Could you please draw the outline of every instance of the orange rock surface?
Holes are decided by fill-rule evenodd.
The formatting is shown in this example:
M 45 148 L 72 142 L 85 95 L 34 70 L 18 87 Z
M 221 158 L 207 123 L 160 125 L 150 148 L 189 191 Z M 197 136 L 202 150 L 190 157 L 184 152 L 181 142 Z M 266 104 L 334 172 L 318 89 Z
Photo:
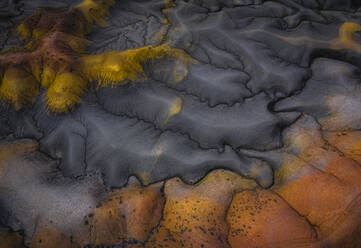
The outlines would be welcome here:
M 153 228 L 157 226 L 162 216 L 163 204 L 163 199 L 161 191 L 162 183 L 152 185 L 144 188 L 135 182 L 124 189 L 115 191 L 111 193 L 96 207 L 94 216 L 89 216 L 88 220 L 91 227 L 91 235 L 92 239 L 90 243 L 99 245 L 116 244 L 132 239 L 143 242 L 146 240 Z

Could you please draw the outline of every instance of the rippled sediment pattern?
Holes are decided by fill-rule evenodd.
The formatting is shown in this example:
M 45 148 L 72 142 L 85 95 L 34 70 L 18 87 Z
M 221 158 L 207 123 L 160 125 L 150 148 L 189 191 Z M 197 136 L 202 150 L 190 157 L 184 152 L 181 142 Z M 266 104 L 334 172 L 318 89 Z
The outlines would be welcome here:
M 361 247 L 361 110 L 360 72 L 361 60 L 361 4 L 355 1 L 320 0 L 316 1 L 206 0 L 66 1 L 0 1 L 0 44 L 3 51 L 0 55 L 0 100 L 0 248 L 33 247 L 233 247 Z

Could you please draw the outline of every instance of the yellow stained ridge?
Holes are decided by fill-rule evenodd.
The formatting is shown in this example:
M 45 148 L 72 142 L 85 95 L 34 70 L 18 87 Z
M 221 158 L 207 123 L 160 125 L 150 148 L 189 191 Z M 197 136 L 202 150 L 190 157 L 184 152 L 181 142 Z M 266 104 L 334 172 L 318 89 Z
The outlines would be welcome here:
M 105 0 L 101 1 L 97 0 L 83 0 L 80 4 L 75 7 L 76 9 L 80 10 L 83 14 L 84 16 L 90 24 L 96 23 L 100 26 L 106 26 L 106 22 L 105 17 L 107 16 L 109 9 L 110 6 L 114 4 L 114 0 Z
M 81 96 L 85 93 L 87 86 L 88 82 L 79 76 L 73 73 L 64 73 L 57 76 L 52 84 L 49 88 L 46 94 L 46 101 L 48 108 L 52 111 L 56 113 L 65 113 L 71 111 L 77 103 L 81 102 Z
M 143 65 L 147 63 L 153 63 L 154 61 L 166 58 L 173 59 L 177 59 L 188 65 L 191 61 L 191 57 L 183 51 L 179 49 L 170 47 L 168 43 L 162 45 L 153 47 L 149 46 L 133 49 L 117 52 L 119 51 L 114 51 L 102 54 L 84 56 L 82 60 L 82 66 L 81 71 L 91 80 L 99 80 L 99 87 L 112 86 L 129 83 L 127 82 L 131 81 L 139 80 L 145 77 Z

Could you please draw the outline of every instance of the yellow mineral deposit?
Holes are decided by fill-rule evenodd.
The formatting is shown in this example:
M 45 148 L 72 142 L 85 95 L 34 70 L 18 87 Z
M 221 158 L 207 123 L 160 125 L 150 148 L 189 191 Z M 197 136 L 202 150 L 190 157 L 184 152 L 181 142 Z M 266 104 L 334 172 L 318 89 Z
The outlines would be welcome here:
M 89 23 L 91 24 L 95 23 L 100 26 L 106 26 L 106 23 L 107 24 L 105 19 L 108 14 L 109 8 L 110 6 L 114 4 L 115 0 L 105 0 L 101 1 L 95 0 L 83 0 L 80 4 L 75 7 L 77 9 L 81 11 Z
M 144 70 L 143 65 L 147 63 L 152 63 L 157 60 L 164 59 L 174 59 L 179 60 L 188 65 L 191 61 L 190 56 L 180 49 L 173 48 L 168 44 L 164 44 L 159 46 L 148 46 L 135 49 L 131 49 L 123 51 L 114 51 L 102 54 L 94 55 L 87 55 L 82 58 L 82 66 L 81 71 L 88 76 L 90 81 L 99 80 L 99 87 L 114 86 L 124 84 L 129 82 L 143 79 L 146 76 Z
M 64 73 L 57 76 L 52 84 L 49 88 L 46 94 L 46 103 L 50 110 L 56 113 L 65 113 L 72 110 L 74 108 L 75 104 L 81 102 L 81 97 L 86 90 L 88 82 L 76 74 L 67 72 L 69 73 Z
M 23 69 L 19 68 L 8 68 L 5 72 L 1 82 L 0 91 L 0 97 L 3 101 L 8 102 L 12 104 L 16 110 L 18 110 L 29 104 L 33 103 L 35 99 L 39 92 L 39 86 L 34 76 Z
M 24 23 L 21 23 L 17 28 L 16 30 L 17 34 L 18 34 L 24 38 L 28 39 L 31 38 L 32 34 L 30 30 L 26 27 Z
M 172 104 L 169 110 L 168 116 L 167 117 L 164 123 L 165 124 L 167 123 L 169 119 L 176 115 L 180 113 L 183 107 L 183 99 L 181 98 L 176 98 Z
M 349 49 L 359 53 L 361 53 L 361 44 L 354 39 L 354 34 L 361 31 L 361 25 L 357 23 L 351 22 L 345 22 L 340 26 L 339 30 L 338 39 L 335 40 L 331 42 L 331 46 L 332 48 L 337 50 L 342 49 Z

